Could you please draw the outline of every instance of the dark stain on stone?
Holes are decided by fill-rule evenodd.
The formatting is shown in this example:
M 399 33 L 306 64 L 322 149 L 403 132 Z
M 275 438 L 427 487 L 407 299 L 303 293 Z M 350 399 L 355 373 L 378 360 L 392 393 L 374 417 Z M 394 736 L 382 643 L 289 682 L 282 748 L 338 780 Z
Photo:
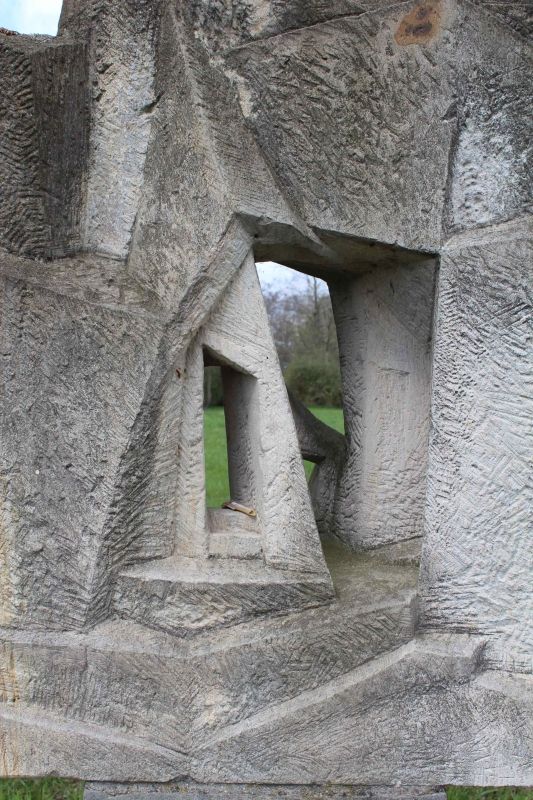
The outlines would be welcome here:
M 429 0 L 426 2 L 417 4 L 402 20 L 395 34 L 395 40 L 400 45 L 423 44 L 431 40 L 438 32 L 440 28 L 440 15 L 439 8 L 440 4 L 439 0 Z

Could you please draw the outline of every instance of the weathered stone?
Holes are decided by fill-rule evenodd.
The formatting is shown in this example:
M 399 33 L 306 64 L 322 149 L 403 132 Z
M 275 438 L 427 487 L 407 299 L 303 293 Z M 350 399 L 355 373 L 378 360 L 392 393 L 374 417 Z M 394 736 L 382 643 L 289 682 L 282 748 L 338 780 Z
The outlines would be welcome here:
M 329 284 L 338 337 L 343 387 L 343 402 L 346 431 L 346 459 L 337 483 L 331 532 L 352 548 L 368 548 L 411 539 L 420 535 L 423 525 L 430 415 L 431 337 L 435 284 L 435 265 L 430 261 L 422 261 L 407 268 L 376 268 L 353 280 Z
M 112 797 L 126 797 L 132 800 L 214 800 L 242 800 L 246 798 L 253 800 L 335 800 L 343 798 L 363 800 L 445 800 L 445 792 L 432 791 L 429 787 L 391 787 L 322 786 L 281 786 L 249 785 L 245 787 L 241 784 L 215 784 L 181 783 L 159 786 L 152 784 L 139 784 L 126 787 L 121 787 L 116 784 L 92 783 L 86 785 L 85 796 L 88 800 L 101 800 Z
M 80 249 L 83 228 L 80 211 L 88 154 L 89 77 L 85 43 L 56 40 L 49 37 L 8 36 L 1 34 L 0 58 L 0 182 L 1 186 L 0 219 L 1 246 L 13 253 L 46 259 L 61 258 Z
M 234 798 L 439 798 L 442 784 L 533 784 L 532 715 L 531 464 L 532 452 L 531 255 L 528 225 L 531 81 L 527 12 L 512 4 L 441 0 L 423 2 L 258 0 L 65 0 L 58 38 L 0 35 L 0 343 L 3 401 L 0 423 L 0 763 L 4 775 L 62 774 L 88 780 L 87 798 Z M 253 260 L 271 258 L 328 281 L 339 341 L 346 436 L 326 428 L 285 391 Z M 203 430 L 203 373 L 205 364 L 219 364 L 224 379 L 231 498 L 256 515 L 206 507 Z M 307 487 L 301 454 L 317 464 Z
M 448 241 L 441 256 L 440 290 L 433 372 L 434 389 L 425 539 L 421 573 L 421 623 L 434 630 L 477 630 L 487 637 L 487 657 L 494 667 L 530 673 L 533 649 L 531 571 L 533 560 L 533 539 L 524 533 L 533 529 L 533 513 L 531 477 L 533 399 L 531 338 L 533 333 L 531 226 L 524 219 L 485 230 L 458 235 Z

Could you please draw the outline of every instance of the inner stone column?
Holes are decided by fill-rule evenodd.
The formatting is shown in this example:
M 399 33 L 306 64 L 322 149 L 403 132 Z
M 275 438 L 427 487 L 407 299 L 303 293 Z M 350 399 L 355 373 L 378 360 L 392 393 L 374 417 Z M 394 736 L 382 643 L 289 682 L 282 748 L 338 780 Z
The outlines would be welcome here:
M 256 426 L 254 436 L 254 409 L 256 389 L 256 379 L 227 366 L 221 368 L 223 387 L 228 459 L 228 469 L 231 499 L 245 506 L 256 509 L 258 498 L 256 483 L 256 469 L 255 464 L 259 441 Z
M 354 549 L 368 549 L 421 536 L 422 531 L 430 415 L 431 337 L 436 267 L 434 260 L 424 259 L 410 264 L 388 267 L 376 267 L 348 281 L 331 282 L 330 290 L 338 337 L 343 388 L 343 399 L 347 444 L 345 465 L 338 483 L 334 513 L 334 534 Z

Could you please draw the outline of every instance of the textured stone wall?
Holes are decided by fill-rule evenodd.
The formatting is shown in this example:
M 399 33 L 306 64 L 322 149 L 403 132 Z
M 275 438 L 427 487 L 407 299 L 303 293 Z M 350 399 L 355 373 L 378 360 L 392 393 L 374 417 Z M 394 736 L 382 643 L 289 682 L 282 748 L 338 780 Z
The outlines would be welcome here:
M 85 43 L 60 42 L 47 37 L 2 36 L 0 79 L 0 94 L 1 98 L 0 179 L 2 185 L 0 209 L 0 233 L 3 246 L 13 253 L 46 259 L 68 255 L 80 247 L 83 231 L 80 206 L 87 170 L 89 88 Z
M 488 635 L 488 660 L 509 670 L 531 671 L 533 595 L 531 585 L 533 507 L 531 473 L 532 446 L 531 429 L 533 395 L 531 227 L 524 219 L 474 232 L 463 233 L 449 240 L 442 254 L 434 365 L 428 503 L 421 581 L 422 623 L 434 629 L 483 632 Z
M 155 784 L 163 791 L 234 796 L 241 784 L 245 796 L 388 796 L 395 786 L 422 797 L 441 784 L 533 784 L 531 662 L 531 255 L 528 243 L 531 65 L 527 15 L 513 6 L 456 0 L 339 2 L 65 0 L 58 38 L 0 35 L 0 355 L 3 395 L 0 422 L 0 765 L 10 775 L 70 774 L 91 781 Z M 347 437 L 331 432 L 286 395 L 252 260 L 271 258 L 329 281 L 340 342 Z M 205 507 L 202 416 L 203 352 L 243 375 L 251 395 L 230 410 L 230 452 L 244 455 L 256 517 Z M 318 463 L 308 493 L 300 453 Z

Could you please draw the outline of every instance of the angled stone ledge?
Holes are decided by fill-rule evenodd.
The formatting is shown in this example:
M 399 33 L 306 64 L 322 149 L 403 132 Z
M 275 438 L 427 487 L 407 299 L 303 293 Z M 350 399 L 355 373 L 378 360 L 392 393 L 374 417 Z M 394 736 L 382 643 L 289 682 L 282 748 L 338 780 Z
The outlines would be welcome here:
M 346 786 L 319 785 L 311 786 L 292 786 L 280 785 L 276 786 L 231 784 L 204 784 L 188 782 L 167 785 L 141 784 L 125 785 L 113 784 L 101 784 L 90 782 L 85 787 L 84 800 L 107 800 L 107 798 L 126 798 L 130 800 L 181 800 L 337 800 L 343 798 L 350 800 L 446 800 L 445 792 L 440 792 L 429 787 Z

